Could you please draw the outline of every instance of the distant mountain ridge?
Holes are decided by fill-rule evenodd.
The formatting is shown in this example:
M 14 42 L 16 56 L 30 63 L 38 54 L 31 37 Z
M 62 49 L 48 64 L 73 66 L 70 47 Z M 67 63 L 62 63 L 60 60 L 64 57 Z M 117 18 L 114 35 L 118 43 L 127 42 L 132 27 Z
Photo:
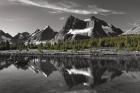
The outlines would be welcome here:
M 140 21 L 138 24 L 137 22 L 134 26 L 124 33 L 122 34 L 125 35 L 129 35 L 140 34 Z
M 13 37 L 10 34 L 6 33 L 4 33 L 1 29 L 0 32 L 0 41 L 9 41 L 13 43 L 22 43 L 20 42 L 27 43 L 35 43 L 46 42 L 46 41 L 51 42 L 56 42 L 68 40 L 79 40 L 92 38 L 92 39 L 101 37 L 116 36 L 120 35 L 124 32 L 119 28 L 115 27 L 114 25 L 110 24 L 105 21 L 95 17 L 96 16 L 91 16 L 90 18 L 82 20 L 71 15 L 71 16 L 68 17 L 64 25 L 61 30 L 57 32 L 53 30 L 50 26 L 46 26 L 46 28 L 42 30 L 38 29 L 34 32 L 30 34 L 30 33 L 27 32 L 19 33 Z M 140 34 L 140 25 L 138 26 L 136 26 L 123 34 L 128 34 L 132 33 L 133 34 Z
M 9 41 L 10 42 L 12 38 L 13 37 L 9 34 L 4 32 L 5 31 L 0 30 L 0 42 L 4 42 Z
M 30 33 L 26 32 L 21 32 L 23 33 L 19 33 L 12 38 L 12 43 L 25 43 L 29 38 Z

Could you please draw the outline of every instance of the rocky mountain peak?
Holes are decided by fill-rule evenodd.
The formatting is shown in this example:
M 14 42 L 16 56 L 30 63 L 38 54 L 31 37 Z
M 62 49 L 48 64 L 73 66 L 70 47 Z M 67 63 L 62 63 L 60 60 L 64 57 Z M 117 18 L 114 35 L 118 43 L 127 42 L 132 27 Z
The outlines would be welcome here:
M 69 15 L 67 19 L 69 20 L 76 19 L 78 19 L 72 15 L 70 15 L 70 17 Z
M 47 25 L 44 30 L 51 29 L 53 29 L 48 25 Z
M 36 29 L 35 32 L 39 32 L 40 30 L 41 29 Z
M 59 41 L 67 40 L 68 38 L 68 40 L 75 39 L 76 36 L 76 39 L 87 38 L 105 37 L 108 36 L 116 36 L 121 34 L 122 33 L 124 32 L 121 29 L 117 28 L 114 26 L 106 22 L 105 21 L 95 17 L 96 16 L 91 16 L 90 18 L 83 20 L 82 20 L 71 15 L 71 16 L 68 17 L 66 22 L 62 30 L 57 34 L 55 38 L 56 42 Z
M 96 16 L 91 16 L 90 19 L 93 20 L 97 20 L 99 18 L 94 17 Z
M 68 17 L 64 27 L 63 29 L 67 30 L 72 29 L 82 29 L 86 27 L 86 22 L 75 17 L 71 15 L 71 16 Z
M 54 31 L 49 25 L 43 30 L 42 31 L 54 32 Z
M 54 38 L 54 36 L 58 33 L 54 31 L 50 26 L 46 26 L 44 30 L 40 30 L 38 29 L 33 33 L 31 35 L 28 41 L 28 42 L 32 43 L 44 41 L 49 41 Z

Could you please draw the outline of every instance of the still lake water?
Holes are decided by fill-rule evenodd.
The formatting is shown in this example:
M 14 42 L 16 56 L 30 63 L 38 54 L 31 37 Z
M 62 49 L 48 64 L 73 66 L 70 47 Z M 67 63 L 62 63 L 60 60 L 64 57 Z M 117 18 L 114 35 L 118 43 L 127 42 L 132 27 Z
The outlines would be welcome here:
M 11 57 L 10 55 L 6 55 L 4 56 L 0 56 L 0 93 L 140 93 L 140 57 L 138 56 L 116 56 L 96 57 L 92 57 L 68 56 L 61 56 L 31 57 L 27 57 L 25 56 L 21 58 L 17 57 Z

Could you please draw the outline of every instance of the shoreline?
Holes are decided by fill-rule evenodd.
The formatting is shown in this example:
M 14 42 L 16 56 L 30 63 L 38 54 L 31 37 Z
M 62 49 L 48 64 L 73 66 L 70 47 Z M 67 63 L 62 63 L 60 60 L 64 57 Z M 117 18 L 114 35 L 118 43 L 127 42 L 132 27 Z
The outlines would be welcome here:
M 89 49 L 81 50 L 78 51 L 72 50 L 63 51 L 59 50 L 42 50 L 40 51 L 36 49 L 31 49 L 27 51 L 28 50 L 21 50 L 23 51 L 15 50 L 0 50 L 0 55 L 12 54 L 14 55 L 18 54 L 16 55 L 22 54 L 37 55 L 92 55 L 96 56 L 107 55 L 133 55 L 140 56 L 140 51 L 135 51 L 121 50 L 113 49 L 107 48 L 109 49 L 105 48 L 102 48 L 98 49 L 91 49 L 93 50 Z

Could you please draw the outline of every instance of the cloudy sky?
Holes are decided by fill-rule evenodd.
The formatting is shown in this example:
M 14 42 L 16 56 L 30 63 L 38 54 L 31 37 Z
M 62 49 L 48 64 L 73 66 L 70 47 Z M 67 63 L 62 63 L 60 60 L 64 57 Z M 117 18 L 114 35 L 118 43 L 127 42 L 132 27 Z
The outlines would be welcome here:
M 125 30 L 130 28 L 134 22 L 138 22 L 140 19 L 140 0 L 0 0 L 0 29 L 4 30 L 4 31 L 14 35 L 19 32 L 26 32 L 24 31 L 33 32 L 38 28 L 43 29 L 48 25 L 50 25 L 55 31 L 59 31 L 62 27 L 64 24 L 66 19 L 69 15 L 73 15 L 79 18 L 83 19 L 87 18 L 91 16 L 95 16 L 104 20 L 120 28 Z

